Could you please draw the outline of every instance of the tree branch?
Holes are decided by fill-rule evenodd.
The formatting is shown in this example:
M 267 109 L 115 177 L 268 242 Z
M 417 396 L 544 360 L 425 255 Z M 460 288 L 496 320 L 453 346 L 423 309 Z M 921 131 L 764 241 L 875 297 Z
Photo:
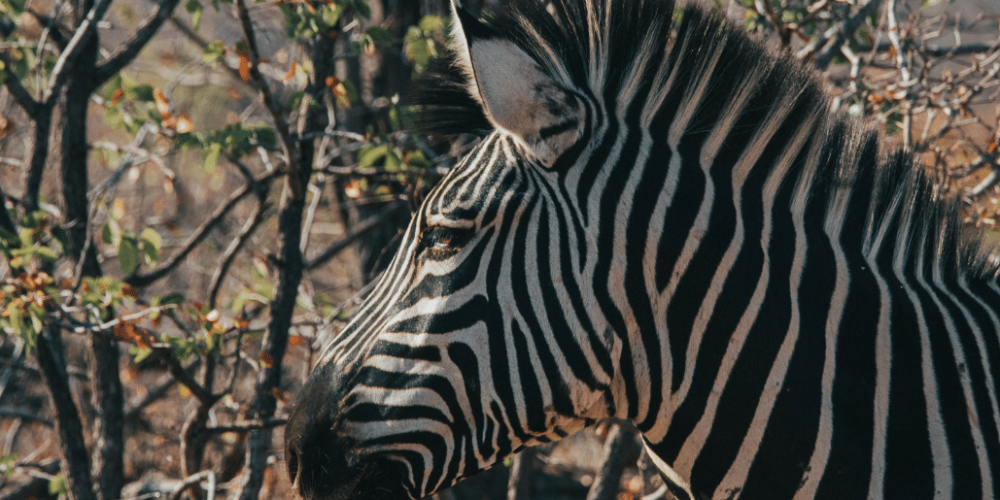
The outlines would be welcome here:
M 176 381 L 187 387 L 196 398 L 205 406 L 211 406 L 220 396 L 212 394 L 192 377 L 182 365 L 175 355 L 172 349 L 165 347 L 155 346 L 151 348 L 157 355 L 167 366 L 169 371 Z
M 62 472 L 67 480 L 73 500 L 96 500 L 90 473 L 90 462 L 83 436 L 83 428 L 77 408 L 73 401 L 67 374 L 64 369 L 65 364 L 63 360 L 61 334 L 58 326 L 48 325 L 45 332 L 39 335 L 37 341 L 37 353 L 39 364 L 57 414 L 56 426 L 60 439 Z
M 1000 48 L 1000 43 L 995 42 L 990 44 L 982 43 L 963 44 L 952 46 L 943 46 L 929 45 L 918 50 L 921 55 L 934 58 L 939 58 L 960 55 L 983 54 L 992 52 Z M 893 47 L 892 42 L 881 42 L 875 46 L 867 45 L 860 45 L 857 52 L 866 52 L 875 51 L 881 53 L 890 51 Z
M 847 17 L 829 29 L 819 35 L 797 54 L 801 59 L 816 53 L 814 67 L 821 71 L 826 69 L 835 56 L 840 53 L 840 47 L 851 38 L 858 29 L 863 25 L 866 18 L 881 4 L 881 0 L 867 0 L 859 8 L 855 14 Z
M 90 37 L 96 33 L 96 24 L 103 18 L 111 4 L 112 0 L 99 0 L 90 11 L 85 19 L 81 22 L 69 43 L 56 62 L 50 76 L 49 82 L 43 95 L 43 100 L 48 101 L 55 98 L 59 89 L 69 76 L 67 69 L 73 65 L 77 58 L 86 48 Z
M 249 71 L 250 77 L 261 96 L 264 106 L 271 116 L 278 136 L 279 141 L 289 169 L 289 176 L 286 182 L 295 200 L 304 199 L 305 195 L 304 183 L 309 180 L 300 178 L 298 153 L 299 149 L 292 140 L 290 130 L 282 112 L 259 68 L 259 52 L 252 22 L 244 0 L 235 0 L 239 19 L 245 35 L 249 53 L 244 55 L 249 58 Z
M 0 417 L 16 418 L 40 423 L 48 427 L 54 427 L 53 422 L 25 409 L 5 406 L 0 406 Z
M 204 480 L 208 480 L 208 500 L 214 500 L 215 495 L 216 477 L 214 472 L 210 470 L 205 470 L 187 477 L 176 487 L 170 496 L 170 500 L 180 500 L 184 492 Z
M 34 119 L 39 112 L 41 104 L 32 97 L 30 93 L 11 70 L 12 64 L 9 58 L 4 53 L 0 52 L 0 61 L 4 66 L 5 81 L 4 84 L 15 100 L 26 112 L 30 118 Z
M 30 157 L 25 184 L 24 205 L 26 213 L 39 209 L 39 197 L 44 169 L 47 163 L 49 151 L 49 140 L 51 133 L 51 124 L 53 108 L 53 102 L 47 101 L 39 105 L 33 118 L 32 131 L 32 137 L 30 145 Z
M 197 245 L 201 243 L 208 234 L 236 205 L 242 199 L 254 191 L 251 185 L 247 185 L 235 193 L 213 213 L 211 217 L 199 226 L 189 238 L 182 249 L 151 272 L 134 274 L 127 277 L 123 281 L 134 287 L 144 287 L 160 279 L 177 267 Z M 269 182 L 284 172 L 274 171 L 262 177 L 258 182 Z
M 264 429 L 268 429 L 281 426 L 287 423 L 287 418 L 269 418 L 268 419 L 240 422 L 228 425 L 214 426 L 209 426 L 204 428 L 204 432 L 219 434 L 229 432 L 249 432 Z
M 406 208 L 406 204 L 397 202 L 391 205 L 381 214 L 376 218 L 367 220 L 362 223 L 357 225 L 352 232 L 327 247 L 321 254 L 306 262 L 306 269 L 311 270 L 325 263 L 359 239 L 387 221 L 399 211 Z
M 161 0 L 157 5 L 156 11 L 144 21 L 133 36 L 122 49 L 97 66 L 94 79 L 94 88 L 98 87 L 131 62 L 146 45 L 157 32 L 162 25 L 171 15 L 180 0 Z
M 17 234 L 17 229 L 6 208 L 6 196 L 1 185 L 0 187 L 0 227 L 14 234 Z
M 216 300 L 224 278 L 228 272 L 229 268 L 240 250 L 245 244 L 264 220 L 267 210 L 266 204 L 262 202 L 254 209 L 253 214 L 247 220 L 237 238 L 233 239 L 224 254 L 220 264 L 213 274 L 208 301 L 212 308 L 215 308 Z

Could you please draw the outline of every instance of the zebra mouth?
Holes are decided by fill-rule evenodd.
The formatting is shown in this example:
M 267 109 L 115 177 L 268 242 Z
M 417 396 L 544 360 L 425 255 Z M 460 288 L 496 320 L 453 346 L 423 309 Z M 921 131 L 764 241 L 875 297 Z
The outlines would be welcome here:
M 378 461 L 365 462 L 354 466 L 349 465 L 342 454 L 326 453 L 320 455 L 304 456 L 297 453 L 290 453 L 287 457 L 289 478 L 292 482 L 292 488 L 298 498 L 306 500 L 400 500 L 412 498 L 395 469 Z

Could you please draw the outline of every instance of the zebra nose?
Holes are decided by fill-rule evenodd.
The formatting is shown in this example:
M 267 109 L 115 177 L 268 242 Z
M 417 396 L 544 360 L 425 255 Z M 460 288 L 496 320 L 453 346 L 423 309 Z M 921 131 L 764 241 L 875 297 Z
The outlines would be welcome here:
M 336 443 L 332 441 L 330 433 L 297 433 L 286 440 L 286 465 L 292 487 L 298 498 L 310 500 L 339 500 L 353 497 L 352 492 L 357 481 L 357 476 L 348 465 L 344 453 Z

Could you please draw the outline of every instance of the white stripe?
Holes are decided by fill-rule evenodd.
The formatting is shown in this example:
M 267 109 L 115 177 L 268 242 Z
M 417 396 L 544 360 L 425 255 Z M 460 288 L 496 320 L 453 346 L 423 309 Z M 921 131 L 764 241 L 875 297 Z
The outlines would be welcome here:
M 796 197 L 791 204 L 796 241 L 789 284 L 791 296 L 791 315 L 788 330 L 771 369 L 748 433 L 745 437 L 734 462 L 716 490 L 715 496 L 719 497 L 738 490 L 745 483 L 750 467 L 760 445 L 767 422 L 787 374 L 789 362 L 799 335 L 800 317 L 798 294 L 806 257 L 806 247 L 804 221 L 805 197 Z M 770 243 L 775 198 L 792 164 L 799 154 L 805 142 L 814 132 L 814 126 L 820 115 L 814 113 L 799 129 L 772 170 L 763 188 L 764 221 L 760 245 L 766 253 Z M 792 96 L 783 95 L 777 101 L 794 103 L 796 99 Z
M 904 266 L 909 265 L 905 261 L 906 249 L 910 243 L 908 237 L 900 237 L 893 265 L 895 274 L 915 311 L 921 347 L 922 378 L 934 472 L 934 500 L 945 500 L 950 497 L 952 486 L 949 472 L 951 464 L 946 435 L 939 406 L 938 393 L 933 364 L 930 354 L 930 346 L 928 328 L 917 293 L 906 279 Z M 911 218 L 911 212 L 907 211 L 900 227 L 912 227 L 914 223 Z M 915 244 L 916 249 L 922 249 L 925 244 L 923 240 Z

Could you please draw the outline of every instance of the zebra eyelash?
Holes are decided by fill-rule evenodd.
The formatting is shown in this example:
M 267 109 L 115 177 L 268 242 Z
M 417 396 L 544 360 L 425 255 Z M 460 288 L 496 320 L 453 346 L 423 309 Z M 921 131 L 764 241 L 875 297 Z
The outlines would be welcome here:
M 439 225 L 425 227 L 421 233 L 418 248 L 418 253 L 421 257 L 433 260 L 445 260 L 457 254 L 471 238 L 474 232 L 472 228 L 461 228 Z

